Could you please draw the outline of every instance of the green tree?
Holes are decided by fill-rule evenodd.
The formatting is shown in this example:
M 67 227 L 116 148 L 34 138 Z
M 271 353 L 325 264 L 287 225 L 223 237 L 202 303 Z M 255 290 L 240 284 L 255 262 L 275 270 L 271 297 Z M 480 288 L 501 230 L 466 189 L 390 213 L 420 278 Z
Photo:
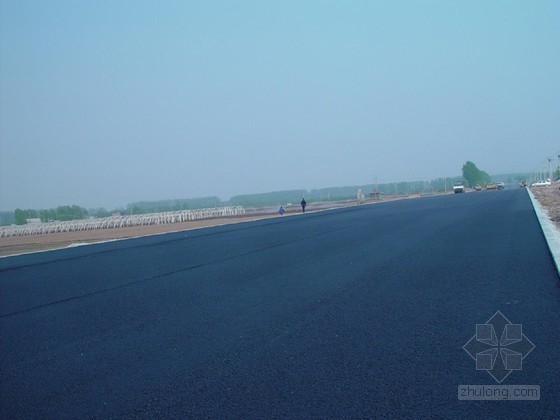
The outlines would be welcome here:
M 39 215 L 41 222 L 48 222 L 49 220 L 49 210 L 40 210 L 39 213 Z
M 26 213 L 24 210 L 17 208 L 14 212 L 15 225 L 22 225 L 27 224 L 27 220 Z
M 83 219 L 87 217 L 88 213 L 86 209 L 75 205 L 71 206 L 67 205 L 65 206 L 58 206 L 55 211 L 56 211 L 56 220 L 66 221 L 73 220 Z
M 48 222 L 57 220 L 64 221 L 83 219 L 88 216 L 88 211 L 84 208 L 74 205 L 70 206 L 66 205 L 67 206 L 58 206 L 57 208 L 53 208 L 39 211 L 33 211 L 32 216 L 30 212 L 27 217 L 39 217 L 42 222 Z
M 472 188 L 478 184 L 483 185 L 491 181 L 490 175 L 484 171 L 479 170 L 474 163 L 470 161 L 468 161 L 463 165 L 462 169 L 463 177 Z

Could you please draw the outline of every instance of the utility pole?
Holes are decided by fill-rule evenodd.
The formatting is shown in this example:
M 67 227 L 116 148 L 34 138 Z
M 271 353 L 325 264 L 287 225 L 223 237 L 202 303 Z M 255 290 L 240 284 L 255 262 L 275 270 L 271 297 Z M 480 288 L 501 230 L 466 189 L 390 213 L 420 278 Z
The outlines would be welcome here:
M 548 174 L 549 174 L 548 178 L 551 180 L 552 180 L 551 163 L 551 158 L 548 158 Z

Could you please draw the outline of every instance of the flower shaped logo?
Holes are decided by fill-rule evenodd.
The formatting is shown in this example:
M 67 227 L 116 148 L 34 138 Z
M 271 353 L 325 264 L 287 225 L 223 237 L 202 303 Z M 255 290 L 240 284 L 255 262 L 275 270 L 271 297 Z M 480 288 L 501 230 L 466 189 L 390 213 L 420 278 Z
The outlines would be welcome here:
M 523 361 L 526 357 L 536 346 L 522 333 L 522 324 L 512 324 L 499 310 L 484 324 L 476 324 L 476 334 L 462 347 L 476 362 L 476 370 L 486 370 L 498 383 L 502 383 L 513 370 L 522 370 Z

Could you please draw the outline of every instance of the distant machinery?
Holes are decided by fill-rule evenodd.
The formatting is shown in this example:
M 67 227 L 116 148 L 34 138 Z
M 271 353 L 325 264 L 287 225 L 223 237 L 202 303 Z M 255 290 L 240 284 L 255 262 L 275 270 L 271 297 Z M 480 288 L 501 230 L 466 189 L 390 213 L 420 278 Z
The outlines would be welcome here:
M 53 222 L 14 226 L 8 226 L 0 227 L 0 237 L 19 236 L 53 233 L 81 231 L 136 226 L 153 225 L 174 223 L 198 220 L 218 217 L 235 216 L 245 214 L 245 209 L 241 206 L 229 206 L 227 207 L 209 208 L 145 214 L 139 215 L 134 215 L 114 216 L 102 218 L 86 219 L 70 221 L 57 221 Z

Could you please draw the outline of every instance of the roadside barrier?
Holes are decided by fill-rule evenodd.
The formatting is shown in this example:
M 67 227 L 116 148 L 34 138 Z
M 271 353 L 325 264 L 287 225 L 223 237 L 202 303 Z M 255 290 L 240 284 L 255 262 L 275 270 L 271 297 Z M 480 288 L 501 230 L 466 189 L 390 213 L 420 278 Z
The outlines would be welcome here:
M 241 206 L 229 206 L 227 207 L 209 208 L 145 214 L 139 215 L 130 215 L 116 216 L 68 221 L 60 221 L 22 225 L 0 227 L 0 237 L 21 236 L 54 233 L 116 228 L 123 227 L 153 225 L 174 223 L 198 220 L 219 217 L 236 216 L 245 214 L 245 209 Z

